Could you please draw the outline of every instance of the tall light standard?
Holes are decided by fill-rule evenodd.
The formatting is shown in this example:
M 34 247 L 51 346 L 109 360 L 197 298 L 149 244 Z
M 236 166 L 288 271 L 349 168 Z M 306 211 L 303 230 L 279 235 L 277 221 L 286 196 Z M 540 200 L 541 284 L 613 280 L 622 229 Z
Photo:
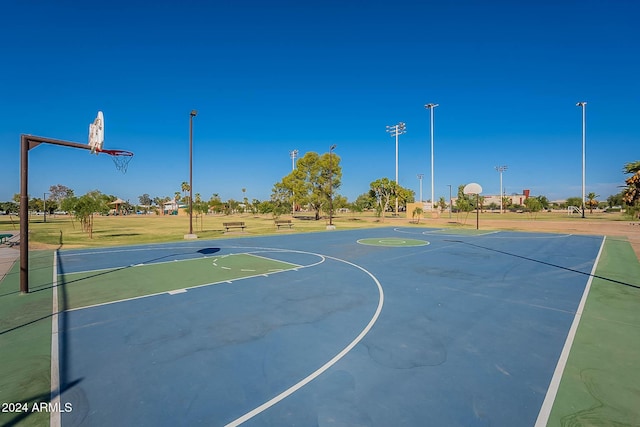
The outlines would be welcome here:
M 398 147 L 399 135 L 406 133 L 406 125 L 404 122 L 400 122 L 395 125 L 390 126 L 386 126 L 386 131 L 391 135 L 389 136 L 395 137 L 396 149 L 395 154 L 396 152 L 395 168 L 396 166 L 395 175 L 395 182 L 397 187 L 399 185 L 398 180 Z M 398 214 L 398 198 L 396 195 L 396 200 L 395 209 L 396 217 Z
M 431 209 L 432 211 L 435 203 L 434 196 L 434 109 L 440 105 L 438 104 L 430 103 L 423 106 L 430 111 L 430 129 L 431 151 Z
M 46 214 L 47 216 L 46 207 L 46 196 L 50 193 L 44 192 L 43 195 L 43 214 L 44 214 L 43 218 L 43 222 L 46 223 Z
M 189 170 L 190 168 L 189 175 L 189 235 L 184 237 L 191 238 L 195 238 L 195 235 L 193 233 L 193 225 L 192 221 L 193 217 L 193 187 L 192 182 L 193 160 L 193 119 L 197 114 L 197 110 L 192 110 L 190 113 L 189 145 Z
M 295 149 L 289 152 L 289 153 L 292 160 L 292 171 L 296 170 L 295 169 L 295 160 L 298 155 L 299 151 Z M 295 194 L 293 194 L 292 199 L 292 216 L 296 215 L 295 214 Z
M 586 125 L 585 118 L 586 110 L 586 106 L 587 102 L 577 102 L 576 106 L 582 107 L 582 218 L 585 218 L 585 165 L 586 161 L 585 150 L 585 143 Z
M 503 183 L 502 176 L 503 172 L 507 170 L 508 166 L 506 165 L 502 165 L 504 166 L 498 166 L 494 168 L 499 172 L 500 176 L 500 212 L 502 215 L 503 211 Z
M 420 197 L 420 203 L 422 203 L 423 199 L 422 186 L 422 182 L 424 175 L 425 174 L 417 174 L 417 177 L 419 181 L 420 187 L 419 185 Z
M 332 159 L 332 155 L 333 151 L 336 147 L 336 144 L 334 144 L 330 146 L 329 157 L 329 197 L 330 201 L 329 224 L 329 229 L 333 229 L 332 217 L 333 213 L 332 187 L 332 178 L 333 174 Z

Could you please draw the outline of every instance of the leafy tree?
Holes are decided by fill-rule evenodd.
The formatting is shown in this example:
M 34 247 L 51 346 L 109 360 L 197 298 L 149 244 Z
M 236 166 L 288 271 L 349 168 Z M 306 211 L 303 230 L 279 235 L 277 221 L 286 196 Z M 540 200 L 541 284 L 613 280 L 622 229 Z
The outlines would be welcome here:
M 150 194 L 144 194 L 138 197 L 140 205 L 143 205 L 149 207 L 152 203 L 152 201 L 149 195 Z
M 60 184 L 50 186 L 49 191 L 49 195 L 48 199 L 54 201 L 58 207 L 64 211 L 68 211 L 63 206 L 63 201 L 68 198 L 74 197 L 74 191 L 68 187 Z M 48 208 L 50 203 L 47 203 Z
M 616 206 L 622 206 L 624 202 L 624 195 L 625 191 L 624 190 L 619 193 L 615 195 L 610 195 L 607 199 L 607 206 L 611 208 L 611 207 Z
M 524 202 L 527 212 L 534 219 L 536 218 L 537 214 L 541 209 L 542 211 L 542 204 L 538 198 L 536 197 L 528 197 Z
M 634 174 L 625 180 L 627 187 L 624 191 L 623 198 L 624 203 L 628 206 L 627 211 L 634 218 L 639 216 L 640 210 L 640 161 L 624 164 L 624 172 L 627 174 Z
M 336 191 L 341 185 L 342 170 L 340 164 L 340 157 L 335 154 L 326 153 L 322 155 L 314 152 L 308 152 L 296 162 L 297 168 L 279 182 L 275 184 L 272 193 L 272 200 L 278 203 L 278 207 L 288 204 L 291 206 L 291 201 L 294 195 L 296 203 L 302 205 L 307 205 L 315 211 L 315 219 L 320 220 L 320 211 L 324 205 L 326 210 L 330 196 L 336 197 Z
M 457 212 L 458 222 L 459 220 L 460 213 L 465 213 L 465 217 L 464 221 L 465 225 L 470 212 L 474 210 L 475 201 L 476 200 L 472 201 L 470 196 L 464 193 L 464 189 L 465 185 L 459 185 L 458 189 L 457 198 L 455 203 L 455 207 Z
M 397 192 L 397 184 L 393 181 L 386 177 L 377 180 L 370 183 L 370 197 L 376 201 L 376 213 L 382 218 L 382 222 L 384 222 L 385 214 L 389 207 L 390 202 L 392 198 Z
M 438 201 L 436 205 L 441 211 L 444 211 L 447 207 L 448 205 L 445 198 L 442 196 L 441 196 Z
M 540 203 L 543 209 L 548 209 L 550 203 L 547 197 L 543 195 L 538 195 L 540 196 L 536 196 L 536 197 Z
M 568 197 L 566 201 L 567 207 L 571 206 L 582 207 L 582 198 L 580 197 Z
M 357 197 L 355 201 L 352 205 L 354 211 L 360 212 L 371 209 L 374 209 L 376 204 L 376 199 L 371 196 L 370 192 L 361 194 Z
M 90 240 L 92 237 L 94 214 L 99 213 L 103 214 L 108 212 L 109 208 L 108 204 L 109 198 L 96 189 L 78 198 L 73 208 L 74 215 L 79 221 L 84 231 L 89 233 Z

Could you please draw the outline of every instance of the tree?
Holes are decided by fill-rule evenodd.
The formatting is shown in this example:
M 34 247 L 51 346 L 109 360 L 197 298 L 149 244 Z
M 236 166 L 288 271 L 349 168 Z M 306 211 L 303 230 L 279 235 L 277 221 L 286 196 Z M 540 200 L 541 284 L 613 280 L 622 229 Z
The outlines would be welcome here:
M 352 204 L 353 210 L 359 212 L 366 211 L 364 210 L 374 209 L 376 204 L 376 199 L 371 196 L 370 192 L 360 194 Z
M 578 207 L 582 207 L 582 198 L 580 197 L 568 197 L 566 201 L 567 207 L 572 206 Z
M 385 213 L 389 207 L 391 198 L 396 194 L 396 190 L 397 184 L 385 177 L 377 180 L 370 183 L 370 195 L 376 202 L 376 213 L 381 216 L 384 223 Z
M 149 195 L 150 194 L 144 194 L 138 197 L 140 205 L 146 206 L 147 207 L 145 210 L 152 204 L 152 201 Z
M 538 195 L 540 196 L 536 196 L 542 207 L 542 209 L 548 209 L 550 203 L 547 197 L 543 195 Z
M 73 208 L 75 217 L 79 220 L 84 231 L 89 233 L 89 238 L 92 238 L 94 213 L 107 213 L 109 209 L 107 205 L 109 198 L 96 189 L 80 197 L 76 202 Z
M 594 213 L 593 212 L 593 208 L 598 206 L 598 202 L 596 198 L 601 196 L 595 194 L 594 192 L 590 192 L 587 196 L 588 201 L 587 202 L 587 206 L 588 204 L 590 210 L 590 214 Z
M 631 217 L 637 218 L 640 211 L 640 161 L 624 164 L 624 172 L 627 174 L 634 174 L 625 180 L 627 187 L 624 191 L 623 198 L 624 203 L 628 206 L 627 211 Z
M 438 201 L 436 205 L 441 211 L 444 211 L 447 207 L 448 205 L 444 197 L 442 196 L 441 196 Z
M 465 185 L 459 185 L 458 190 L 457 197 L 455 205 L 457 212 L 458 219 L 459 221 L 459 216 L 461 212 L 466 213 L 464 221 L 465 225 L 470 212 L 474 209 L 474 205 L 475 201 L 472 202 L 470 196 L 464 193 L 464 189 Z
M 538 198 L 534 197 L 528 197 L 524 202 L 528 214 L 534 219 L 536 218 L 537 214 L 541 209 L 542 211 L 542 204 Z
M 624 202 L 624 196 L 625 192 L 624 190 L 619 193 L 615 195 L 610 195 L 607 199 L 607 205 L 610 209 L 611 208 L 615 206 L 622 206 Z
M 74 191 L 66 186 L 59 184 L 50 186 L 49 191 L 49 198 L 47 199 L 54 201 L 58 207 L 64 211 L 68 211 L 63 207 L 63 201 L 68 198 L 74 197 Z
M 291 200 L 295 194 L 296 203 L 310 206 L 315 212 L 315 219 L 319 221 L 321 208 L 327 205 L 331 196 L 336 196 L 336 191 L 341 185 L 342 170 L 340 164 L 340 157 L 335 154 L 326 153 L 321 155 L 314 152 L 308 152 L 296 162 L 296 169 L 286 176 L 280 182 L 275 184 L 272 193 L 272 200 L 277 201 L 280 205 L 291 204 Z
M 419 221 L 423 213 L 424 212 L 422 208 L 418 207 L 415 207 L 412 213 L 412 218 L 415 219 L 417 218 L 416 223 L 420 224 L 419 223 Z
M 187 192 L 188 194 L 190 190 L 190 186 L 188 182 L 185 181 L 181 183 L 181 190 L 183 194 L 183 195 L 182 199 L 183 203 L 188 203 L 189 199 L 187 195 Z M 179 194 L 179 192 L 176 192 L 176 194 Z

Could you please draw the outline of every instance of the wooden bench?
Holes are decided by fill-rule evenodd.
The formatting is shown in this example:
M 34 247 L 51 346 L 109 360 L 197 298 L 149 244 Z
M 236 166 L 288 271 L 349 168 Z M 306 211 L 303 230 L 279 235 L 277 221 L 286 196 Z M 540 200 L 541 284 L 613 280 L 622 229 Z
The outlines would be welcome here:
M 232 228 L 241 228 L 243 231 L 245 227 L 246 227 L 244 222 L 227 222 L 223 223 L 223 225 L 225 228 L 227 232 Z
M 0 243 L 4 243 L 8 241 L 8 239 L 14 236 L 11 234 L 0 234 Z
M 275 220 L 275 224 L 279 230 L 281 226 L 288 226 L 290 229 L 294 225 L 291 220 Z

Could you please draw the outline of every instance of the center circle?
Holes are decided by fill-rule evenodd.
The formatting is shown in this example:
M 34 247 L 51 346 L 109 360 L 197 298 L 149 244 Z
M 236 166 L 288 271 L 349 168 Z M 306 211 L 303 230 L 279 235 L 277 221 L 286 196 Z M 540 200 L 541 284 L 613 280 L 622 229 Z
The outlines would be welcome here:
M 400 247 L 423 246 L 428 245 L 431 243 L 425 240 L 413 239 L 407 239 L 395 238 L 392 237 L 388 238 L 372 238 L 360 239 L 356 242 L 363 245 L 377 246 L 394 247 Z

